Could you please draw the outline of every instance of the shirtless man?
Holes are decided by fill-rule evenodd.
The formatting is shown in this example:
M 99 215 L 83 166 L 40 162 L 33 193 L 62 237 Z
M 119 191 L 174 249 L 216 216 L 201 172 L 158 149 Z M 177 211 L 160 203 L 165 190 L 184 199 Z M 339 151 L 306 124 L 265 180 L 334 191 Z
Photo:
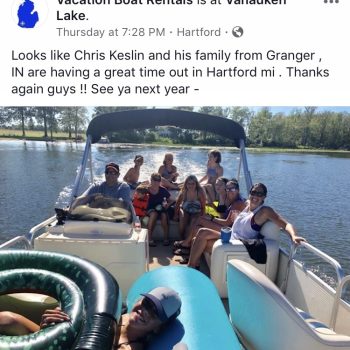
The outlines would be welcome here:
M 125 175 L 123 179 L 130 187 L 132 189 L 136 189 L 136 187 L 140 184 L 139 180 L 140 174 L 140 169 L 143 164 L 144 160 L 144 158 L 140 155 L 136 155 L 134 159 L 134 163 L 135 163 L 134 167 L 130 168 Z

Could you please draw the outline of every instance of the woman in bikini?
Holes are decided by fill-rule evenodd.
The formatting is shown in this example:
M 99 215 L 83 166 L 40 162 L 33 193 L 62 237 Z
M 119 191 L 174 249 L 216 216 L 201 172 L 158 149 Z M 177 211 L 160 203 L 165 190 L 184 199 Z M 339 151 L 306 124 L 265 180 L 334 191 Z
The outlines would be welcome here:
M 205 182 L 203 186 L 206 192 L 207 196 L 207 201 L 211 206 L 215 199 L 216 195 L 215 190 L 215 183 L 217 179 L 222 176 L 224 171 L 222 166 L 220 165 L 221 159 L 221 153 L 215 149 L 208 152 L 208 158 L 206 175 L 198 182 L 202 183 Z
M 232 225 L 236 213 L 242 211 L 245 207 L 245 200 L 240 196 L 238 180 L 234 179 L 228 181 L 226 185 L 226 189 L 228 204 L 222 217 L 220 218 L 209 215 L 200 216 L 196 222 L 190 227 L 190 234 L 185 240 L 179 241 L 174 242 L 174 254 L 179 255 L 188 255 L 194 238 L 202 228 L 210 229 L 219 232 L 222 226 L 223 227 Z M 188 259 L 184 259 L 179 262 L 182 263 L 187 263 Z
M 174 220 L 179 219 L 179 230 L 180 236 L 183 240 L 185 237 L 185 233 L 186 227 L 190 226 L 192 221 L 200 216 L 204 214 L 205 210 L 206 197 L 203 189 L 200 185 L 197 178 L 193 175 L 189 175 L 185 180 L 184 184 L 180 192 L 176 202 L 175 209 Z
M 298 236 L 293 225 L 288 222 L 270 207 L 264 205 L 264 200 L 267 194 L 267 189 L 265 185 L 261 183 L 254 184 L 249 193 L 249 198 L 246 207 L 239 213 L 235 213 L 234 221 L 232 229 L 231 239 L 256 239 L 264 223 L 270 220 L 287 232 L 293 242 L 298 244 L 306 239 Z M 204 251 L 211 251 L 216 240 L 220 238 L 220 230 L 205 229 L 201 229 L 194 239 L 188 263 L 188 267 L 198 268 L 199 264 L 200 258 Z
M 178 316 L 181 310 L 181 300 L 177 292 L 170 288 L 164 287 L 158 287 L 146 293 L 135 303 L 130 312 L 121 316 L 117 329 L 114 340 L 113 350 L 143 350 L 148 341 L 152 338 L 152 335 L 157 334 Z M 54 310 L 47 310 L 42 317 L 40 326 L 20 315 L 10 312 L 0 312 L 0 334 L 9 335 L 21 335 L 33 333 L 38 331 L 42 328 L 52 326 L 57 323 L 69 321 L 70 317 L 58 308 Z

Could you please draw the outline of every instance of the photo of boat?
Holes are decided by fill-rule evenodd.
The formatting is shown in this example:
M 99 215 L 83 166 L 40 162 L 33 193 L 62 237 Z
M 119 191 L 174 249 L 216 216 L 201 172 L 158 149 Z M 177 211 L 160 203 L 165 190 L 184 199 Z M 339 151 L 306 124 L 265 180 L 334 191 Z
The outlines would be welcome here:
M 133 205 L 120 200 L 101 199 L 102 205 L 73 205 L 86 189 L 86 179 L 92 184 L 95 178 L 92 146 L 107 140 L 106 134 L 112 131 L 152 128 L 158 126 L 172 126 L 217 134 L 229 140 L 237 155 L 237 172 L 235 176 L 240 182 L 241 191 L 248 194 L 253 184 L 247 156 L 245 129 L 239 124 L 229 119 L 200 113 L 170 109 L 137 109 L 100 115 L 91 120 L 86 133 L 86 142 L 81 162 L 70 195 L 68 208 L 57 208 L 56 214 L 33 227 L 29 233 L 17 236 L 0 245 L 0 286 L 0 311 L 12 304 L 15 310 L 28 308 L 27 314 L 40 314 L 45 304 L 56 305 L 58 300 L 74 317 L 74 332 L 65 325 L 56 325 L 49 330 L 48 342 L 43 342 L 40 330 L 36 336 L 21 336 L 18 347 L 16 337 L 0 336 L 0 349 L 24 349 L 27 341 L 37 349 L 47 349 L 64 331 L 71 333 L 71 340 L 60 344 L 67 349 L 113 349 L 113 324 L 118 322 L 123 301 L 129 309 L 139 295 L 159 286 L 166 286 L 177 290 L 182 300 L 181 312 L 177 319 L 147 345 L 147 349 L 168 350 L 177 349 L 254 349 L 258 350 L 301 349 L 350 349 L 350 303 L 345 297 L 350 279 L 336 260 L 311 244 L 303 241 L 298 247 L 290 239 L 286 245 L 281 229 L 271 222 L 266 222 L 260 230 L 266 245 L 267 263 L 257 263 L 251 258 L 242 241 L 223 243 L 219 238 L 210 252 L 205 254 L 202 272 L 180 265 L 164 246 L 150 247 L 147 229 L 134 224 L 138 221 Z M 299 249 L 316 256 L 333 269 L 336 277 L 335 285 L 324 281 L 305 265 L 296 254 Z M 48 288 L 50 284 L 65 285 L 71 301 L 78 294 L 75 309 L 63 301 L 63 295 Z M 36 268 L 42 279 L 49 281 L 45 290 L 35 281 L 29 291 L 24 282 L 34 279 Z M 180 239 L 178 222 L 170 222 L 170 241 Z M 17 288 L 1 283 L 7 279 L 15 279 L 24 276 Z M 157 240 L 161 235 L 161 226 L 157 224 L 154 234 Z M 85 276 L 90 282 L 84 285 L 79 276 Z M 86 320 L 78 318 L 79 313 L 86 313 Z M 41 293 L 37 296 L 27 296 L 28 292 Z M 14 275 L 5 275 L 12 269 Z

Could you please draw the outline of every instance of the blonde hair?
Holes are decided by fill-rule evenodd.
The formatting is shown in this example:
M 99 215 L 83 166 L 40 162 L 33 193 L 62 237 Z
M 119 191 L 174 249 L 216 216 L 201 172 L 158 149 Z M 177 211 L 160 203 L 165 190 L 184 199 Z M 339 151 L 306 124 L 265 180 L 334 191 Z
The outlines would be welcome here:
M 174 157 L 172 153 L 167 153 L 164 155 L 163 164 L 164 166 L 166 163 L 166 159 L 167 157 L 171 157 L 173 160 Z
M 201 188 L 201 187 L 197 178 L 195 175 L 188 175 L 185 180 L 182 188 L 180 193 L 184 193 L 183 194 L 187 191 L 187 186 L 188 182 L 192 180 L 193 181 L 196 183 L 196 189 L 198 192 Z

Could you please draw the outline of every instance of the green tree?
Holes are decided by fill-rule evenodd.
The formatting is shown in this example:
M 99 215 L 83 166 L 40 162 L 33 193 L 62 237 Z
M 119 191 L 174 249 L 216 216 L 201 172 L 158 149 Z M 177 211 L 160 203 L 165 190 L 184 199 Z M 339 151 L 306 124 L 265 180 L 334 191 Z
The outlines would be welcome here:
M 35 111 L 34 107 L 4 107 L 3 112 L 5 121 L 8 122 L 12 121 L 19 122 L 22 132 L 22 137 L 26 137 L 25 129 L 26 123 L 28 119 L 33 117 L 35 113 Z
M 75 140 L 77 140 L 79 131 L 84 128 L 86 123 L 88 119 L 87 108 L 85 107 L 80 107 L 66 107 L 61 109 L 60 116 L 60 122 L 63 127 L 69 134 L 69 139 L 73 138 L 72 137 L 72 133 L 74 132 Z

